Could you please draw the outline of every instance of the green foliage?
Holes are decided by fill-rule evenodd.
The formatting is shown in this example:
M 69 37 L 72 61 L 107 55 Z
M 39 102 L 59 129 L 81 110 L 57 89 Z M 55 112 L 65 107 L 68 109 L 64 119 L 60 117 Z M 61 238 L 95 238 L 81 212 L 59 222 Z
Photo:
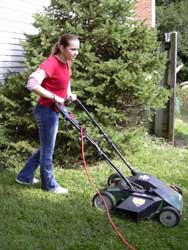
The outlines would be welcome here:
M 33 110 L 32 103 L 32 98 L 28 95 L 31 95 L 25 87 L 26 80 L 28 75 L 24 73 L 16 76 L 11 76 L 7 78 L 4 84 L 0 89 L 0 111 L 1 115 L 0 120 L 9 135 L 16 139 L 17 136 L 19 136 L 19 139 L 24 139 L 26 134 L 30 137 L 34 136 L 33 130 L 35 127 L 31 114 Z
M 87 107 L 94 115 L 98 122 L 104 126 L 104 130 L 110 134 L 113 141 L 118 137 L 119 139 L 117 143 L 121 149 L 126 138 L 125 128 L 138 126 L 147 124 L 152 114 L 155 109 L 162 108 L 167 101 L 170 93 L 159 85 L 160 81 L 162 77 L 165 66 L 166 56 L 160 52 L 156 31 L 152 29 L 148 29 L 143 23 L 137 22 L 132 18 L 134 5 L 134 1 L 114 0 L 99 0 L 93 1 L 87 0 L 75 1 L 53 0 L 50 7 L 45 12 L 36 15 L 34 26 L 38 29 L 39 33 L 34 35 L 27 34 L 27 40 L 23 44 L 25 51 L 25 65 L 28 70 L 28 74 L 38 67 L 39 63 L 50 54 L 51 48 L 61 34 L 69 32 L 77 35 L 81 42 L 80 53 L 77 59 L 73 64 L 72 89 L 80 98 Z M 24 86 L 28 76 L 24 74 L 17 77 L 8 79 L 1 91 L 3 97 L 1 101 L 3 103 L 2 110 L 7 104 L 7 113 L 2 116 L 2 124 L 7 123 L 5 127 L 9 134 L 22 140 L 26 137 L 33 141 L 37 136 L 32 113 L 35 102 L 35 96 L 27 91 Z M 70 155 L 74 161 L 79 161 L 79 157 L 75 159 L 76 151 L 78 155 L 79 146 L 75 146 L 74 140 L 70 140 L 66 130 L 61 126 L 56 149 L 56 158 L 62 158 L 62 164 L 66 161 L 64 156 Z M 85 116 L 83 112 L 77 105 L 73 105 L 73 111 L 78 119 L 81 123 L 85 121 Z M 96 134 L 94 129 L 88 124 L 88 130 L 92 135 Z M 71 131 L 72 137 L 75 137 L 77 132 Z M 117 137 L 117 131 L 122 135 Z M 93 152 L 91 156 L 96 155 Z
M 9 76 L 6 80 L 4 84 L 0 88 L 0 152 L 1 150 L 0 159 L 0 167 L 16 167 L 18 163 L 14 159 L 19 158 L 22 163 L 26 156 L 33 151 L 34 142 L 30 142 L 31 138 L 36 138 L 36 127 L 32 115 L 31 99 L 28 92 L 25 87 L 25 83 L 27 75 L 25 73 L 14 76 Z
M 172 3 L 176 3 L 180 1 L 178 0 L 156 0 L 156 5 L 158 6 L 165 5 L 163 6 L 168 6 Z
M 180 119 L 176 119 L 175 122 L 175 130 L 176 138 L 179 139 L 183 140 L 185 143 L 185 145 L 187 145 L 188 139 L 188 122 L 184 122 L 184 121 Z
M 180 88 L 181 87 L 177 88 L 176 95 L 176 117 L 180 119 L 185 122 L 188 122 L 188 88 L 184 87 Z
M 70 32 L 77 35 L 81 41 L 81 45 L 80 54 L 73 66 L 73 73 L 72 80 L 73 89 L 87 104 L 92 106 L 92 109 L 101 120 L 103 122 L 115 125 L 122 123 L 124 124 L 135 119 L 135 112 L 138 117 L 137 122 L 142 122 L 145 113 L 149 114 L 151 110 L 163 107 L 168 97 L 168 92 L 159 85 L 165 65 L 165 56 L 160 52 L 155 31 L 149 30 L 142 24 L 132 20 L 132 13 L 133 3 L 128 1 L 113 1 L 99 0 L 94 2 L 88 1 L 52 1 L 51 6 L 47 9 L 45 14 L 36 14 L 35 27 L 39 28 L 39 35 L 28 35 L 27 41 L 24 45 L 26 52 L 26 64 L 30 70 L 35 68 L 50 52 L 52 45 L 62 33 Z M 133 117 L 130 116 L 133 111 Z
M 161 1 L 161 2 L 157 8 L 157 20 L 158 30 L 159 36 L 161 40 L 164 40 L 164 33 L 172 32 L 174 31 L 178 32 L 178 59 L 179 63 L 183 63 L 184 64 L 184 68 L 179 72 L 178 76 L 178 80 L 181 81 L 185 81 L 187 80 L 188 70 L 188 47 L 187 43 L 188 35 L 188 25 L 187 12 L 188 4 L 187 0 L 178 0 L 174 1 Z

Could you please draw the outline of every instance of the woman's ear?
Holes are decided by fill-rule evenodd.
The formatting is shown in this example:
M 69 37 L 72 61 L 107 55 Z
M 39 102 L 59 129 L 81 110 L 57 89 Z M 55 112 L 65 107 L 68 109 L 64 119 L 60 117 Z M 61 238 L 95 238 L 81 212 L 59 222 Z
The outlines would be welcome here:
M 59 47 L 61 53 L 65 52 L 64 51 L 64 47 L 65 46 L 61 45 Z

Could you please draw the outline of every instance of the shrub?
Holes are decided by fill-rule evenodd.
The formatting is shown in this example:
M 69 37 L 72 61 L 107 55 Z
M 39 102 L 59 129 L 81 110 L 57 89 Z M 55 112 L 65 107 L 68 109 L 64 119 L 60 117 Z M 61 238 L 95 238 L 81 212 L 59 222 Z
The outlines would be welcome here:
M 127 137 L 124 131 L 130 127 L 141 126 L 147 124 L 154 110 L 163 107 L 167 101 L 170 93 L 159 85 L 165 66 L 166 60 L 166 56 L 160 52 L 156 31 L 152 29 L 148 29 L 143 23 L 137 22 L 132 18 L 133 1 L 115 0 L 99 0 L 95 1 L 85 0 L 75 1 L 53 0 L 50 7 L 46 9 L 45 13 L 35 15 L 34 25 L 40 32 L 35 35 L 27 35 L 27 40 L 23 44 L 25 51 L 25 65 L 29 73 L 38 67 L 38 65 L 43 59 L 49 55 L 52 44 L 56 42 L 58 35 L 69 32 L 75 34 L 80 38 L 81 44 L 80 55 L 73 65 L 72 89 L 80 98 L 94 115 L 96 119 L 111 136 L 112 140 L 118 143 L 122 149 Z M 2 115 L 1 123 L 9 136 L 14 137 L 13 141 L 18 141 L 26 139 L 29 141 L 35 141 L 37 137 L 36 128 L 32 114 L 35 102 L 35 96 L 27 91 L 24 86 L 27 79 L 27 74 L 22 74 L 12 78 L 8 78 L 5 84 L 0 90 L 1 98 L 1 109 L 7 111 Z M 79 147 L 68 135 L 64 128 L 61 127 L 56 146 L 56 156 L 64 165 L 67 160 L 78 161 L 80 157 L 76 157 Z M 76 105 L 71 105 L 78 118 L 81 123 L 85 122 L 85 113 Z M 87 129 L 92 135 L 96 136 L 96 130 L 86 123 Z M 94 151 L 90 150 L 91 159 L 97 154 Z M 73 137 L 77 136 L 75 131 L 70 131 Z M 117 136 L 117 130 L 120 136 Z

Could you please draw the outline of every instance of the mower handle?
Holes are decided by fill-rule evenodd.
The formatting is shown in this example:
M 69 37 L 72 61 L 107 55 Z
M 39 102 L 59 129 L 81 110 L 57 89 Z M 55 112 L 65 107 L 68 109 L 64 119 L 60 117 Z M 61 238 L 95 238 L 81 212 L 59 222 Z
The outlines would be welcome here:
M 91 115 L 87 109 L 84 105 L 79 99 L 78 97 L 75 101 L 77 101 L 77 102 L 82 108 L 86 113 L 92 122 L 98 129 L 104 137 L 109 144 L 109 145 L 113 146 L 112 147 L 116 152 L 120 158 L 128 168 L 131 171 L 132 175 L 135 175 L 139 173 L 134 169 L 133 168 L 125 159 L 121 153 L 116 146 L 111 140 L 108 136 L 99 125 Z

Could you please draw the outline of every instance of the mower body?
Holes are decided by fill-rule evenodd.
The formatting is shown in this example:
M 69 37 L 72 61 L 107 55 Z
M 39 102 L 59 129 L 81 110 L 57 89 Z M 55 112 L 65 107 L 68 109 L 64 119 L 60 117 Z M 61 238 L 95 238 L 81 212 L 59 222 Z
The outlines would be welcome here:
M 161 180 L 151 175 L 147 174 L 138 174 L 138 175 L 130 177 L 129 180 L 133 181 L 133 182 L 138 184 L 144 188 L 145 189 L 145 193 L 148 193 L 152 195 L 157 196 L 163 201 L 163 206 L 171 206 L 178 210 L 180 214 L 182 214 L 183 204 L 183 198 L 181 193 L 175 190 L 170 186 L 166 184 Z
M 164 218 L 164 214 L 161 220 L 162 223 L 168 226 L 174 226 L 177 224 L 182 213 L 183 205 L 183 199 L 182 194 L 174 189 L 170 186 L 166 185 L 164 182 L 153 176 L 148 174 L 136 174 L 138 175 L 127 177 L 127 179 L 132 183 L 136 184 L 142 188 L 137 188 L 133 191 L 130 187 L 122 178 L 117 178 L 105 189 L 101 190 L 101 193 L 105 195 L 106 192 L 111 194 L 114 198 L 113 207 L 114 209 L 124 211 L 129 214 L 133 216 L 136 220 L 146 218 L 152 218 L 160 216 L 161 212 L 165 211 L 165 220 Z M 168 212 L 166 212 L 166 208 L 168 208 Z M 173 211 L 173 215 L 171 214 Z

